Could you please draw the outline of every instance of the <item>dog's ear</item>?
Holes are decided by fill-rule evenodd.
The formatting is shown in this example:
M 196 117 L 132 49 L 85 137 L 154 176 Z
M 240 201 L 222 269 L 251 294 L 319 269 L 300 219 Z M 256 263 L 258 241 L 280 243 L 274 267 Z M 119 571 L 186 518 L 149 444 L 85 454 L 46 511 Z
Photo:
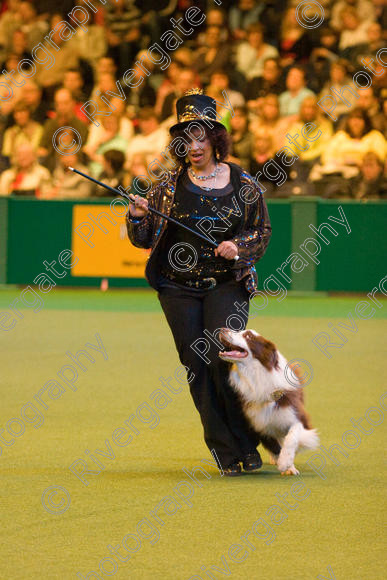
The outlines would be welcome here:
M 257 336 L 249 331 L 244 332 L 244 337 L 251 352 L 254 357 L 258 359 L 261 363 L 267 370 L 271 370 L 278 367 L 278 353 L 275 344 L 261 336 Z

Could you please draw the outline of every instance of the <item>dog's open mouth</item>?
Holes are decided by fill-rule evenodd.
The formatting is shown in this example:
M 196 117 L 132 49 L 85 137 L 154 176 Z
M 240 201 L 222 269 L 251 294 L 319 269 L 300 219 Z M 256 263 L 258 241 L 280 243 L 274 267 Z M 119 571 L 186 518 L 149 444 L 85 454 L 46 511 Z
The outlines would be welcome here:
M 219 357 L 224 358 L 238 359 L 247 357 L 248 353 L 244 348 L 234 345 L 230 342 L 220 333 L 219 336 L 220 342 L 225 346 L 225 350 L 219 352 Z

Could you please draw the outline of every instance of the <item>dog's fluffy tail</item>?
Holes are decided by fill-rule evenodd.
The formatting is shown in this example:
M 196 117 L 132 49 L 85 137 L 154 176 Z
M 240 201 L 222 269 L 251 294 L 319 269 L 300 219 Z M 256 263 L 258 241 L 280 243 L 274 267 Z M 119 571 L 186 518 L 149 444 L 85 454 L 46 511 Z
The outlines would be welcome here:
M 299 442 L 299 446 L 306 450 L 308 449 L 312 450 L 318 447 L 320 442 L 318 434 L 316 429 L 304 429 L 300 437 Z

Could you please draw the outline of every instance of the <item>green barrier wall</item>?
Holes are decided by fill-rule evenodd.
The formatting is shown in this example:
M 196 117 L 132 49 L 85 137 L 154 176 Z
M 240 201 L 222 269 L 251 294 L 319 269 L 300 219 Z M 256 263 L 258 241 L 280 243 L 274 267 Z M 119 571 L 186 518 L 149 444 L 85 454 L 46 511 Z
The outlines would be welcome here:
M 384 275 L 386 244 L 387 202 L 375 201 L 364 203 L 353 201 L 333 201 L 316 198 L 297 198 L 288 200 L 267 200 L 273 229 L 273 233 L 268 250 L 257 266 L 261 288 L 267 277 L 274 274 L 287 289 L 302 291 L 370 291 Z M 62 250 L 71 248 L 72 224 L 72 209 L 74 204 L 109 204 L 111 200 L 103 199 L 82 202 L 78 201 L 41 201 L 31 198 L 0 198 L 0 283 L 27 285 L 44 269 L 43 260 L 55 261 Z M 298 273 L 291 271 L 290 266 L 284 266 L 283 271 L 292 281 L 286 281 L 277 271 L 292 253 L 299 253 L 307 265 Z M 99 286 L 101 278 L 82 277 L 68 275 L 63 280 L 62 286 Z M 148 286 L 144 278 L 109 278 L 109 285 L 123 287 Z M 337 231 L 337 237 L 326 228 L 321 229 L 330 244 L 326 243 L 308 226 L 312 223 L 317 229 L 324 221 Z M 299 248 L 308 237 L 310 252 L 321 250 L 315 261 Z M 343 218 L 339 211 L 340 205 L 351 229 L 350 235 L 342 224 Z
M 380 279 L 386 275 L 387 206 L 386 202 L 362 204 L 347 202 L 341 202 L 351 228 L 350 235 L 341 234 L 336 238 L 327 232 L 327 236 L 332 242 L 325 249 L 321 259 L 321 263 L 317 268 L 317 286 L 319 290 L 369 291 L 379 283 Z M 337 205 L 331 201 L 326 200 L 317 206 L 317 223 L 326 222 L 329 215 L 338 215 Z M 344 229 L 338 225 L 338 230 Z

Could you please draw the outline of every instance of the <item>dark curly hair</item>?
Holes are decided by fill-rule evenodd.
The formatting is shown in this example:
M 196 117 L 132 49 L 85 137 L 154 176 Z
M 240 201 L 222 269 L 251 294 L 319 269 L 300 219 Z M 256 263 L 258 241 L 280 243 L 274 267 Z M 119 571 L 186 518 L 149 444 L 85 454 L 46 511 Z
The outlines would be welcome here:
M 189 164 L 186 160 L 186 152 L 182 152 L 181 140 L 189 145 L 192 139 L 189 132 L 197 128 L 197 122 L 204 129 L 206 136 L 209 140 L 213 149 L 214 155 L 217 162 L 222 162 L 227 158 L 230 148 L 230 137 L 225 127 L 219 124 L 213 124 L 211 129 L 204 121 L 195 121 L 190 129 L 189 124 L 185 127 L 175 129 L 171 132 L 172 140 L 169 147 L 172 158 L 176 161 L 178 166 L 185 169 Z M 176 143 L 172 143 L 177 138 L 182 139 Z
M 366 111 L 356 106 L 352 111 L 349 112 L 346 120 L 344 129 L 347 134 L 352 138 L 354 137 L 351 130 L 349 122 L 351 118 L 359 118 L 363 119 L 364 123 L 364 128 L 362 133 L 362 137 L 368 133 L 373 129 L 371 121 L 369 116 Z

